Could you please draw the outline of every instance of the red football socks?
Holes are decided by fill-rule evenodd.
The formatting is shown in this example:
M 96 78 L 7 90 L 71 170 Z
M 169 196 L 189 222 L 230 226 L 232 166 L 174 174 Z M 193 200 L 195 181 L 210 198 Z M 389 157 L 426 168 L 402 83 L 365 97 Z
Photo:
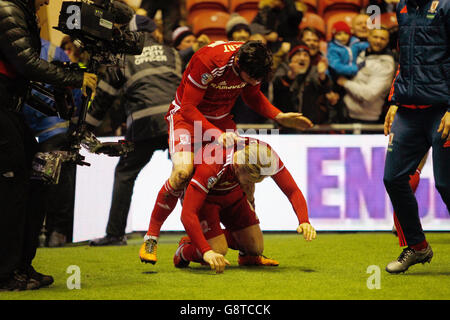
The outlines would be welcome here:
M 159 192 L 156 201 L 154 208 L 152 212 L 148 231 L 146 235 L 158 237 L 162 226 L 165 221 L 170 214 L 176 206 L 178 199 L 182 194 L 182 189 L 181 191 L 177 191 L 172 188 L 168 179 Z
M 423 241 L 415 245 L 411 245 L 410 247 L 416 251 L 419 251 L 424 249 L 428 247 L 428 244 L 426 240 L 423 240 Z
M 197 262 L 199 263 L 203 262 L 203 257 L 200 251 L 191 243 L 186 243 L 183 247 L 181 251 L 181 257 L 186 261 Z

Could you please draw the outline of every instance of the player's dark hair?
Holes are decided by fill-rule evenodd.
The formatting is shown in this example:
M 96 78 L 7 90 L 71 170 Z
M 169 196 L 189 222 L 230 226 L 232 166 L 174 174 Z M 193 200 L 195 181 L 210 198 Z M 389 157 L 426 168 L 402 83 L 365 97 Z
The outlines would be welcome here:
M 252 78 L 258 80 L 266 81 L 270 77 L 272 65 L 272 55 L 270 51 L 266 46 L 266 45 L 259 41 L 248 41 L 241 46 L 237 54 L 238 59 L 238 65 L 240 70 L 245 72 Z

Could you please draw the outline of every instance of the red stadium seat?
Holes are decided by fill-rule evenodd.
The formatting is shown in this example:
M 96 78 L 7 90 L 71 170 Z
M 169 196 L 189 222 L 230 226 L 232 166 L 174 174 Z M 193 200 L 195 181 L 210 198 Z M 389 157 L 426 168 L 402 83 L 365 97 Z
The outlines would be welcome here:
M 325 21 L 327 29 L 326 36 L 326 40 L 329 41 L 332 39 L 332 27 L 335 23 L 339 21 L 343 21 L 346 22 L 351 28 L 353 16 L 354 17 L 359 13 L 352 11 L 343 11 L 341 12 L 333 12 L 333 14 L 329 15 L 327 19 Z
M 306 12 L 317 13 L 318 13 L 318 1 L 320 2 L 321 0 L 303 0 L 302 2 L 308 7 L 308 11 Z
M 322 35 L 323 38 L 325 38 L 326 30 L 326 26 L 324 20 L 318 15 L 314 13 L 308 12 L 307 11 L 303 18 L 301 24 L 299 25 L 299 29 L 303 29 L 306 27 L 312 27 L 319 31 Z
M 251 23 L 256 16 L 258 12 L 258 9 L 246 9 L 238 11 L 239 15 L 240 15 L 245 18 L 248 22 L 249 23 Z
M 229 13 L 213 10 L 209 10 L 205 9 L 198 13 L 193 20 L 192 27 L 193 32 L 197 37 L 201 34 L 206 34 L 210 38 L 212 42 L 219 40 L 227 41 L 226 31 L 225 28 L 230 16 Z
M 396 14 L 395 12 L 391 12 L 389 13 L 382 13 L 381 16 L 380 21 L 381 25 L 386 27 L 386 28 L 390 29 L 398 27 L 398 23 L 397 19 Z
M 236 12 L 243 17 L 250 23 L 253 20 L 256 15 L 258 11 L 258 7 L 259 1 L 257 0 L 230 0 L 230 11 L 231 13 Z
M 228 12 L 229 5 L 229 1 L 227 0 L 186 0 L 186 8 L 188 12 L 199 9 L 214 9 L 222 11 Z
M 361 8 L 361 0 L 320 0 L 319 3 L 319 13 L 326 21 L 331 12 L 336 11 L 352 11 L 359 12 Z
M 187 19 L 187 23 L 192 26 L 193 22 L 198 13 L 207 10 L 213 10 L 228 13 L 229 1 L 227 0 L 186 0 Z
M 258 9 L 259 0 L 230 0 L 230 6 L 229 6 L 231 14 L 233 12 L 239 12 L 240 10 L 247 9 Z

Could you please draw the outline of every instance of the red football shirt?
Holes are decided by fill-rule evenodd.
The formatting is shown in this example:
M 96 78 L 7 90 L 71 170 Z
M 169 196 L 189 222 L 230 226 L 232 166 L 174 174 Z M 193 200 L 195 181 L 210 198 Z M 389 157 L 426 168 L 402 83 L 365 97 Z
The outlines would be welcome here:
M 201 250 L 202 254 L 211 249 L 207 241 L 203 235 L 197 215 L 208 195 L 224 195 L 239 186 L 239 182 L 234 172 L 232 161 L 235 150 L 235 148 L 230 148 L 226 149 L 218 144 L 210 144 L 204 147 L 202 152 L 197 153 L 194 162 L 194 166 L 195 172 L 187 188 L 184 199 L 181 219 L 188 234 L 195 246 Z M 297 216 L 299 223 L 309 223 L 307 206 L 305 198 L 292 177 L 277 154 L 271 149 L 278 160 L 271 176 L 272 178 L 290 201 Z M 246 143 L 257 143 L 258 139 L 246 138 Z
M 238 96 L 242 94 L 243 100 L 254 110 L 269 119 L 274 119 L 280 110 L 274 107 L 260 91 L 260 84 L 253 86 L 243 81 L 232 67 L 236 54 L 244 42 L 226 42 L 218 41 L 202 48 L 195 53 L 191 59 L 187 68 L 184 73 L 180 84 L 177 90 L 175 98 L 169 111 L 170 114 L 181 113 L 184 118 L 190 122 L 201 121 L 204 129 L 216 128 L 210 121 L 220 120 L 228 115 L 233 107 Z

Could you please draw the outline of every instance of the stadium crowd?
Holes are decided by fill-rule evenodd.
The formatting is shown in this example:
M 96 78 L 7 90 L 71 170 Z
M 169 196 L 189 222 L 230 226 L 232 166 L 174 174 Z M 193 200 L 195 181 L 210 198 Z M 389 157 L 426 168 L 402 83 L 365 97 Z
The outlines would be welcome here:
M 398 62 L 397 38 L 398 28 L 395 18 L 396 0 L 355 1 L 355 4 L 340 4 L 338 0 L 334 1 L 336 5 L 328 8 L 320 8 L 321 1 L 279 0 L 246 1 L 246 10 L 219 7 L 216 1 L 202 1 L 202 5 L 196 5 L 196 1 L 181 1 L 170 2 L 172 10 L 169 16 L 162 8 L 159 12 L 150 6 L 151 1 L 143 1 L 140 7 L 134 8 L 138 15 L 147 15 L 155 21 L 157 28 L 153 34 L 158 41 L 175 48 L 181 57 L 184 69 L 195 51 L 213 41 L 241 41 L 256 40 L 265 43 L 273 54 L 272 74 L 268 81 L 262 84 L 261 90 L 272 103 L 285 112 L 295 111 L 302 113 L 316 124 L 382 124 L 388 107 L 387 99 Z M 126 130 L 126 111 L 118 104 L 105 115 L 105 120 L 96 130 L 98 136 L 124 135 Z M 266 119 L 248 107 L 239 96 L 232 112 L 235 123 L 255 127 L 264 124 L 274 124 L 271 120 Z M 208 23 L 203 21 L 200 27 L 192 23 L 204 11 L 210 14 L 228 12 L 221 24 L 208 27 Z M 371 15 L 368 9 L 372 5 L 377 5 L 380 14 Z M 300 133 L 297 131 L 275 125 L 283 133 Z M 172 31 L 168 36 L 167 25 L 171 25 Z M 177 6 L 181 9 L 177 14 L 173 12 Z M 374 25 L 377 18 L 380 25 Z M 370 24 L 377 28 L 369 29 Z

